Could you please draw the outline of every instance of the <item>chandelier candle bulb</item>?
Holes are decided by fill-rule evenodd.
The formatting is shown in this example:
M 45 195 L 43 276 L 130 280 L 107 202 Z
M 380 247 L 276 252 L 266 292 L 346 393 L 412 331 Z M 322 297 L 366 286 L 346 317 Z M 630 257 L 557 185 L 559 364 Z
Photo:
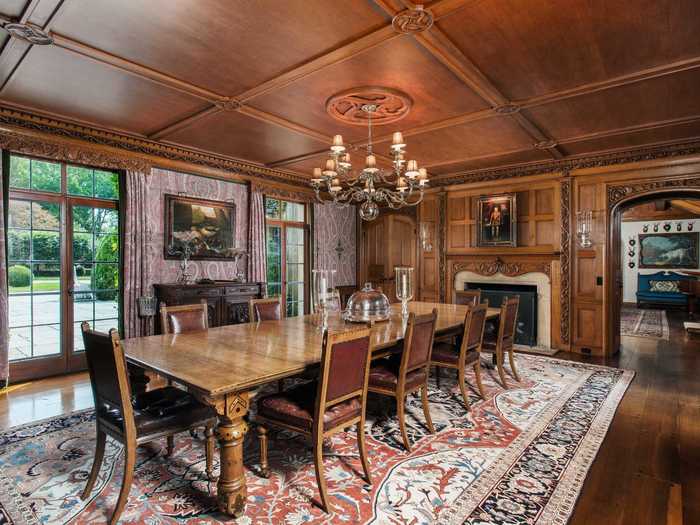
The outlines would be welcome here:
M 394 132 L 392 138 L 392 149 L 397 150 L 399 150 L 405 146 L 405 145 L 402 133 L 400 131 L 398 132 Z
M 407 187 L 406 180 L 404 177 L 399 177 L 397 181 L 397 190 L 402 192 L 406 191 Z
M 376 167 L 376 157 L 372 154 L 371 154 L 366 157 L 366 167 L 371 168 Z
M 331 148 L 332 151 L 337 152 L 342 152 L 346 149 L 343 143 L 343 140 L 342 135 L 337 134 L 333 138 L 333 142 Z
M 419 172 L 419 177 L 418 175 L 419 181 L 419 186 L 423 186 L 428 182 L 428 178 L 427 171 L 425 168 L 421 168 L 417 171 Z

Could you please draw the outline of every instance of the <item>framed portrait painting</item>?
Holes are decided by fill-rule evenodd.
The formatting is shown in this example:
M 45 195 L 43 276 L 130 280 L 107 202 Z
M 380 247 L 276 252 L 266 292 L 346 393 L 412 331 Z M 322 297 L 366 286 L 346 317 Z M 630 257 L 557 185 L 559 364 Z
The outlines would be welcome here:
M 516 194 L 499 194 L 501 195 L 483 196 L 479 198 L 477 208 L 477 246 L 481 247 L 494 246 L 508 246 L 513 247 L 517 246 L 516 201 Z
M 640 249 L 639 254 L 639 268 L 646 269 L 695 269 L 700 266 L 699 261 L 698 242 L 700 233 L 694 232 L 690 233 L 646 234 L 639 234 Z
M 174 195 L 165 194 L 164 252 L 167 259 L 179 259 L 185 247 L 189 247 L 190 259 L 197 260 L 232 260 L 236 259 L 235 236 L 235 205 L 231 203 Z

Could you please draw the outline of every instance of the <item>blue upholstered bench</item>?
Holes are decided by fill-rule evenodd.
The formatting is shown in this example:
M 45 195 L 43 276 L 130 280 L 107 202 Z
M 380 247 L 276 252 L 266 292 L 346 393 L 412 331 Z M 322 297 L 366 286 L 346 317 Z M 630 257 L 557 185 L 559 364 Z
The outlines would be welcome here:
M 652 291 L 651 281 L 658 281 L 667 282 L 672 281 L 679 282 L 683 280 L 689 280 L 693 278 L 673 272 L 661 271 L 653 274 L 638 274 L 638 287 L 636 295 L 637 299 L 637 306 L 640 307 L 644 304 L 651 305 L 675 305 L 683 307 L 687 306 L 687 296 L 679 291 Z

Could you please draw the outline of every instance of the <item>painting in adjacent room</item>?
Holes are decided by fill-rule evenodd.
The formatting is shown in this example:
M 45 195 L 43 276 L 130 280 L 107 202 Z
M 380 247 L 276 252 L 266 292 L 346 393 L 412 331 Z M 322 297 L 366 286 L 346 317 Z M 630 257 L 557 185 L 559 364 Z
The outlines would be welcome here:
M 698 268 L 698 232 L 688 233 L 648 234 L 639 235 L 640 249 L 640 268 L 678 269 L 683 268 Z

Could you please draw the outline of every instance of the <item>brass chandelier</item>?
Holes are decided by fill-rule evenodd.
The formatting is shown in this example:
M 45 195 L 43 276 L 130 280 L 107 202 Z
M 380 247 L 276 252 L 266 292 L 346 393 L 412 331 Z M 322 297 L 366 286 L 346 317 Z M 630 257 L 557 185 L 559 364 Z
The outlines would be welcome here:
M 373 104 L 365 104 L 361 108 L 368 116 L 368 142 L 364 168 L 357 174 L 353 173 L 350 155 L 347 151 L 341 135 L 334 136 L 329 155 L 324 168 L 314 168 L 311 186 L 314 190 L 318 201 L 322 203 L 331 202 L 345 206 L 352 204 L 358 205 L 361 218 L 366 221 L 372 221 L 378 216 L 380 205 L 394 209 L 418 205 L 423 199 L 425 188 L 428 182 L 427 169 L 419 168 L 416 160 L 405 160 L 405 143 L 401 132 L 393 133 L 391 149 L 393 170 L 386 171 L 378 167 L 372 144 L 372 115 L 379 107 Z

